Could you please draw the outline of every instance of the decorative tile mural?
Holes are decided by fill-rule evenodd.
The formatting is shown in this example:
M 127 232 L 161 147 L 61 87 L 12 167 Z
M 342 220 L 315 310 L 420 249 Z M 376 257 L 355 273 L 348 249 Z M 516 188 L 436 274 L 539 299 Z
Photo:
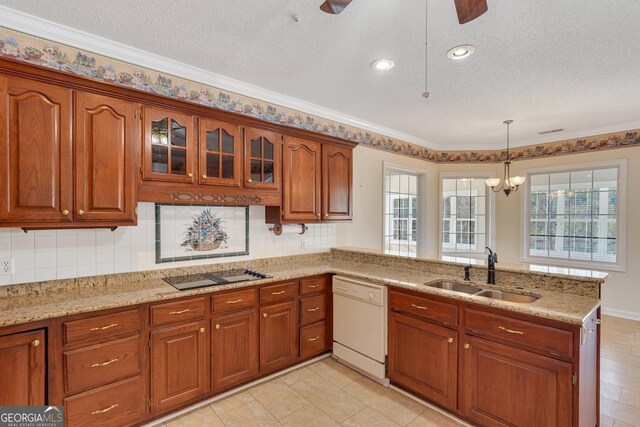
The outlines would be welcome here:
M 249 208 L 232 206 L 206 206 L 159 204 L 155 204 L 156 235 L 156 262 L 161 263 L 212 258 L 249 255 Z
M 178 77 L 140 67 L 110 58 L 0 27 L 0 56 L 86 77 L 126 87 L 253 117 L 270 122 L 307 130 L 353 141 L 368 147 L 437 163 L 492 163 L 504 161 L 505 153 L 500 150 L 489 150 L 473 152 L 463 151 L 442 152 L 377 134 L 319 117 Z M 512 149 L 513 160 L 519 160 L 628 147 L 640 145 L 640 129 L 629 131 L 574 139 Z

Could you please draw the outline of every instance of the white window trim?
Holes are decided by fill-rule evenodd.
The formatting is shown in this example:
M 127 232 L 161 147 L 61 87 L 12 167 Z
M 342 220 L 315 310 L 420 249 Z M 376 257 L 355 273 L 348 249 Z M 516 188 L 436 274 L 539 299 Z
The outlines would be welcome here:
M 382 197 L 381 209 L 382 211 L 381 219 L 380 248 L 384 254 L 385 242 L 385 199 L 386 195 L 385 186 L 385 178 L 387 169 L 403 173 L 412 174 L 418 176 L 418 216 L 417 227 L 416 250 L 416 257 L 425 257 L 427 253 L 427 171 L 421 169 L 411 168 L 386 161 L 382 161 L 382 168 L 381 193 Z
M 521 233 L 522 238 L 521 253 L 521 261 L 533 264 L 553 265 L 564 267 L 574 267 L 592 270 L 594 269 L 608 271 L 626 272 L 627 246 L 627 159 L 622 159 L 607 161 L 575 164 L 563 166 L 547 167 L 527 169 L 522 171 L 526 179 L 522 201 Z M 618 167 L 618 195 L 617 226 L 617 263 L 611 263 L 596 261 L 582 261 L 578 260 L 547 257 L 537 257 L 529 255 L 530 238 L 529 233 L 529 216 L 531 174 L 544 173 L 562 173 L 595 169 L 613 168 Z
M 438 198 L 439 211 L 438 228 L 438 249 L 440 256 L 458 257 L 467 258 L 475 258 L 480 259 L 484 258 L 486 251 L 485 247 L 484 249 L 472 252 L 454 252 L 444 251 L 442 246 L 443 230 L 443 205 L 442 201 L 443 187 L 443 179 L 449 178 L 459 178 L 461 179 L 472 178 L 485 180 L 496 176 L 492 173 L 488 172 L 467 172 L 463 173 L 449 172 L 441 172 L 439 175 Z M 489 191 L 485 190 L 487 195 L 485 198 L 486 207 L 485 205 L 485 240 L 486 246 L 495 248 L 495 193 L 489 189 Z

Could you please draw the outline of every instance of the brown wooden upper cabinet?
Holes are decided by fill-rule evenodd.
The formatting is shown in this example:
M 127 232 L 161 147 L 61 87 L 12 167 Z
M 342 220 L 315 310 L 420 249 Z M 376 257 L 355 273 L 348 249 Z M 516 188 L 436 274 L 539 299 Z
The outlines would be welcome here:
M 248 188 L 276 190 L 280 190 L 281 172 L 281 148 L 283 139 L 282 135 L 274 132 L 253 128 L 247 128 L 245 138 L 245 164 L 244 169 L 245 173 L 244 186 Z
M 286 221 L 317 221 L 321 219 L 321 144 L 311 141 L 286 136 L 284 144 L 283 166 L 284 178 L 282 219 Z
M 143 180 L 190 183 L 194 183 L 194 162 L 196 147 L 194 131 L 194 116 L 180 114 L 170 110 L 149 107 L 145 107 L 143 116 L 144 126 L 143 171 Z
M 136 141 L 139 137 L 138 127 L 135 118 L 137 105 L 129 102 L 89 93 L 76 92 L 75 144 L 76 182 L 74 219 L 77 221 L 135 223 L 136 194 L 134 190 L 136 186 L 135 172 L 136 156 Z
M 353 150 L 350 148 L 341 147 L 325 143 L 322 147 L 322 220 L 350 220 L 352 217 L 352 192 Z
M 199 173 L 198 180 L 199 184 L 234 186 L 241 186 L 242 139 L 241 130 L 239 126 L 210 119 L 199 118 Z
M 0 94 L 2 105 L 0 109 L 0 158 L 3 164 L 0 170 L 0 226 L 69 227 L 78 226 L 77 222 L 84 222 L 99 226 L 133 225 L 136 221 L 136 188 L 135 184 L 136 144 L 139 126 L 134 116 L 138 104 L 83 92 L 75 92 L 76 106 L 72 111 L 73 90 L 20 78 L 0 76 Z
M 72 118 L 72 90 L 19 78 L 0 76 L 0 160 L 2 164 L 0 168 L 0 223 L 8 224 L 47 223 L 61 223 L 73 221 L 73 159 L 71 134 Z
M 20 333 L 0 337 L 0 382 L 3 386 L 0 390 L 0 406 L 18 406 L 45 405 L 45 388 L 46 378 L 45 355 L 45 334 L 44 329 L 30 332 Z

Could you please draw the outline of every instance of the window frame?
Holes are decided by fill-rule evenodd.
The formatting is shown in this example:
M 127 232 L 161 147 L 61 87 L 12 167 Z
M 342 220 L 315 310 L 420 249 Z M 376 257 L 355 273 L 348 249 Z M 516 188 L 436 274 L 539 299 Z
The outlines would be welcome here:
M 627 245 L 626 235 L 627 231 L 627 159 L 617 159 L 608 161 L 584 163 L 578 163 L 570 165 L 525 169 L 521 172 L 527 178 L 523 187 L 521 224 L 521 261 L 533 264 L 554 265 L 554 266 L 622 272 L 626 271 Z M 530 213 L 531 175 L 542 174 L 566 173 L 618 168 L 617 195 L 618 202 L 616 220 L 617 235 L 616 239 L 617 247 L 617 259 L 615 263 L 593 260 L 570 259 L 555 257 L 534 256 L 530 255 Z
M 443 179 L 481 179 L 485 190 L 485 246 L 495 248 L 495 193 L 483 182 L 489 178 L 493 178 L 496 176 L 491 172 L 466 172 L 462 173 L 454 172 L 441 172 L 439 175 L 438 198 L 438 210 L 439 214 L 438 227 L 438 248 L 440 256 L 461 258 L 484 259 L 486 252 L 485 247 L 474 251 L 447 251 L 443 246 L 443 237 L 444 233 L 443 226 L 444 219 L 443 184 Z
M 416 246 L 416 258 L 427 256 L 427 171 L 400 165 L 385 161 L 382 161 L 382 176 L 381 189 L 382 201 L 381 205 L 382 215 L 382 222 L 380 247 L 384 254 L 385 252 L 386 233 L 385 235 L 387 217 L 386 206 L 386 175 L 388 171 L 404 174 L 409 174 L 417 177 L 417 190 L 416 194 L 417 200 L 417 223 L 416 238 L 415 242 Z M 411 212 L 413 204 L 410 201 L 408 208 Z M 399 256 L 414 257 L 411 255 L 399 255 L 393 254 Z M 409 230 L 409 225 L 407 219 L 407 234 Z M 411 235 L 407 235 L 411 238 Z

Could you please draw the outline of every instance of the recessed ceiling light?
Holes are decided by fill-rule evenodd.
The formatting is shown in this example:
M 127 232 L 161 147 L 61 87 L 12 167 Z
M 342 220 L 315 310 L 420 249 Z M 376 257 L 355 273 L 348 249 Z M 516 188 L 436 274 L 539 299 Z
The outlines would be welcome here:
M 465 58 L 469 56 L 475 52 L 474 46 L 470 45 L 461 45 L 451 48 L 447 53 L 447 57 L 450 59 L 460 59 Z
M 376 60 L 371 64 L 371 68 L 377 71 L 387 71 L 391 69 L 395 66 L 395 62 L 393 60 L 385 58 L 380 59 Z

